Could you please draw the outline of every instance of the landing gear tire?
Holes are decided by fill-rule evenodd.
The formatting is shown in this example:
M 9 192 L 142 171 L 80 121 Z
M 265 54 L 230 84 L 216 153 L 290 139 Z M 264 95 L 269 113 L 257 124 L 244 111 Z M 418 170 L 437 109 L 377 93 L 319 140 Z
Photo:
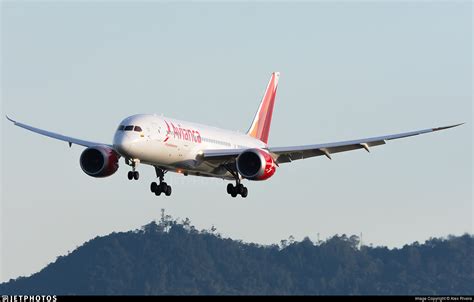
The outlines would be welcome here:
M 230 194 L 231 194 L 234 189 L 234 187 L 230 182 L 227 186 L 227 193 Z
M 165 193 L 166 196 L 170 196 L 172 192 L 172 190 L 171 186 L 167 185 Z
M 245 187 L 243 187 L 242 192 L 239 194 L 243 197 L 241 198 L 246 198 L 248 195 L 248 189 Z
M 160 196 L 163 192 L 166 196 L 170 196 L 172 192 L 172 188 L 163 180 L 164 178 L 165 171 L 157 167 L 155 167 L 156 173 L 160 181 L 158 185 L 155 181 L 150 184 L 150 189 L 156 196 Z
M 128 179 L 131 180 L 138 180 L 139 178 L 139 172 L 137 171 L 129 171 L 127 175 Z
M 150 185 L 150 189 L 154 192 L 156 196 L 160 196 L 162 192 L 163 193 L 167 196 L 170 196 L 172 192 L 172 187 L 166 184 L 167 183 L 162 183 L 159 185 L 154 182 Z
M 240 195 L 244 198 L 246 198 L 248 195 L 248 189 L 240 183 L 235 186 L 231 184 L 228 184 L 227 187 L 227 193 L 231 195 L 233 197 L 237 197 L 235 196 Z
M 162 192 L 166 192 L 168 186 L 166 182 L 161 182 L 163 183 L 160 183 L 159 187 Z
M 237 194 L 243 195 L 242 194 L 245 187 L 241 184 L 238 184 L 236 187 Z

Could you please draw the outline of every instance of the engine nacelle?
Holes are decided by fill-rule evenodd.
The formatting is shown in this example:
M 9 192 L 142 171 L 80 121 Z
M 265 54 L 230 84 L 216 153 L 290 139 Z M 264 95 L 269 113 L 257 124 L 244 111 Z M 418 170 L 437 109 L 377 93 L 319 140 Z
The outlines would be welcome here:
M 238 157 L 236 161 L 237 171 L 245 178 L 251 180 L 265 180 L 271 177 L 275 173 L 276 169 L 276 165 L 273 159 L 269 153 L 260 149 L 250 149 L 241 153 Z
M 80 157 L 80 164 L 83 171 L 88 175 L 94 177 L 106 177 L 111 175 L 115 173 L 119 167 L 118 162 L 119 156 L 112 148 L 105 146 L 97 146 L 93 147 L 89 147 L 83 151 Z

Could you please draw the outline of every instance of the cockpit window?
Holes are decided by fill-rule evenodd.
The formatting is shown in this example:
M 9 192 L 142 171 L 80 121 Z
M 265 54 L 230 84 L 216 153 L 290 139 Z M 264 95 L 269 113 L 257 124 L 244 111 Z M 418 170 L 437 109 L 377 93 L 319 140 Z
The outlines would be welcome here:
M 141 132 L 142 132 L 142 128 L 139 126 L 135 126 L 134 129 L 134 131 Z
M 124 125 L 120 125 L 117 130 L 119 131 L 123 131 L 125 127 Z
M 127 125 L 129 126 L 125 126 L 124 130 L 127 131 L 133 131 L 134 126 L 132 125 Z

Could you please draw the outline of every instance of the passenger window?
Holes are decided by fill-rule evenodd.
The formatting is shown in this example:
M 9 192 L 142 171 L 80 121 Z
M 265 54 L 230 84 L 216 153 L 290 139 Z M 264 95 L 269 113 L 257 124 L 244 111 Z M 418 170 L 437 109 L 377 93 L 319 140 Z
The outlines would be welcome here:
M 119 131 L 123 131 L 125 127 L 124 125 L 120 125 L 117 130 Z
M 142 128 L 139 126 L 135 126 L 134 129 L 134 131 L 141 132 L 142 132 Z
M 133 125 L 129 125 L 125 127 L 124 130 L 127 131 L 132 131 L 134 127 Z

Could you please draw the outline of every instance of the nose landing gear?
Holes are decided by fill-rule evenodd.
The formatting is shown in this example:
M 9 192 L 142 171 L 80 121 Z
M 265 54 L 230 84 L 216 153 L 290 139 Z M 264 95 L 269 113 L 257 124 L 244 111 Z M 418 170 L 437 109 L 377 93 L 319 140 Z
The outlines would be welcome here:
M 135 160 L 125 159 L 125 163 L 128 165 L 132 167 L 132 171 L 129 171 L 127 175 L 128 179 L 131 180 L 138 180 L 139 178 L 139 172 L 135 170 L 137 166 L 139 161 L 137 160 Z
M 172 187 L 165 182 L 164 181 L 164 175 L 167 171 L 157 167 L 155 167 L 156 174 L 159 179 L 159 184 L 155 183 L 157 182 L 152 182 L 150 186 L 150 188 L 151 192 L 155 194 L 156 196 L 160 196 L 163 192 L 166 196 L 170 196 L 172 192 Z
M 135 179 L 133 180 L 138 180 L 139 178 L 139 172 L 137 171 L 129 171 L 128 174 L 128 179 L 130 180 Z

